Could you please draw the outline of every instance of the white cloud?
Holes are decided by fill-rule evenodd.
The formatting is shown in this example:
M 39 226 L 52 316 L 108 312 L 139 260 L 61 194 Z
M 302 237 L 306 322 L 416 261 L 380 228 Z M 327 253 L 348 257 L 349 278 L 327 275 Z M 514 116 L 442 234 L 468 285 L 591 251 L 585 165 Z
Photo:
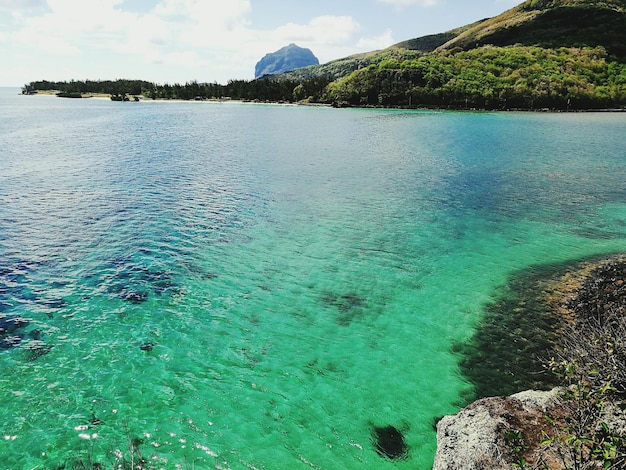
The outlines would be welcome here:
M 60 54 L 67 49 L 78 50 L 88 50 L 110 38 L 117 37 L 127 29 L 133 20 L 132 15 L 123 12 L 114 8 L 121 0 L 93 0 L 97 4 L 92 7 L 99 13 L 95 14 L 81 7 L 81 2 L 73 0 L 47 0 L 51 11 L 41 16 L 22 18 L 18 30 L 13 37 L 22 44 L 37 48 L 42 47 L 49 51 L 52 46 L 58 46 Z
M 368 51 L 384 49 L 398 42 L 393 38 L 391 30 L 387 30 L 384 34 L 378 36 L 372 37 L 361 38 L 357 43 L 357 49 L 364 51 Z
M 46 0 L 0 0 L 0 9 L 10 10 L 11 11 L 32 10 L 46 7 Z
M 221 29 L 227 29 L 245 19 L 251 10 L 250 0 L 163 0 L 154 8 L 153 13 L 162 18 L 175 19 L 179 19 L 187 23 L 191 22 L 201 24 L 210 24 Z
M 503 7 L 506 7 L 511 8 L 516 6 L 520 4 L 522 2 L 519 0 L 495 0 L 495 4 L 499 5 L 503 5 Z
M 442 2 L 440 0 L 378 0 L 379 3 L 384 3 L 392 5 L 398 8 L 402 8 L 410 6 L 415 6 L 428 7 L 436 5 Z
M 352 54 L 386 47 L 394 42 L 390 30 L 378 36 L 358 38 L 362 27 L 352 16 L 327 15 L 315 17 L 304 23 L 286 23 L 269 30 L 251 24 L 251 0 L 161 0 L 150 10 L 124 11 L 124 0 L 48 0 L 47 4 L 42 0 L 0 0 L 0 10 L 13 7 L 10 27 L 0 32 L 0 41 L 7 55 L 15 58 L 14 63 L 0 71 L 0 83 L 13 83 L 18 70 L 37 70 L 36 77 L 26 76 L 20 81 L 47 78 L 61 80 L 65 74 L 81 74 L 64 77 L 102 79 L 129 76 L 159 82 L 168 82 L 192 80 L 225 82 L 229 79 L 253 78 L 255 64 L 261 57 L 290 43 L 311 49 L 322 63 Z
M 272 32 L 271 34 L 276 40 L 284 42 L 298 42 L 296 41 L 307 42 L 322 43 L 328 45 L 333 45 L 342 44 L 350 40 L 354 34 L 358 32 L 360 28 L 359 24 L 351 17 L 347 16 L 321 16 L 312 19 L 307 25 L 300 25 L 291 23 L 281 26 Z
M 200 58 L 196 52 L 192 51 L 185 51 L 183 52 L 177 52 L 166 54 L 163 58 L 165 63 L 172 65 L 187 67 L 209 66 L 206 60 Z

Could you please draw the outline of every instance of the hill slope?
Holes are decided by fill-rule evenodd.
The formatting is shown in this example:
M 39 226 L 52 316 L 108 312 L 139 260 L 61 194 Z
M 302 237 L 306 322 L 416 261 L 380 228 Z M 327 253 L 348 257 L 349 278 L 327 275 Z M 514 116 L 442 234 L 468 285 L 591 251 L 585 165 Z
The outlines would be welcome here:
M 343 59 L 319 66 L 295 71 L 288 78 L 303 80 L 318 76 L 325 76 L 332 80 L 321 100 L 341 106 L 385 106 L 508 109 L 515 108 L 588 109 L 626 106 L 626 0 L 529 0 L 493 18 L 483 20 L 443 33 L 404 41 L 384 50 Z
M 392 59 L 413 59 L 419 56 L 436 52 L 453 52 L 458 49 L 469 50 L 487 45 L 502 46 L 522 45 L 549 48 L 572 47 L 576 48 L 601 46 L 611 55 L 626 62 L 626 0 L 529 0 L 495 17 L 481 20 L 446 32 L 405 40 L 384 50 L 350 56 L 323 64 L 294 70 L 283 77 L 289 79 L 304 80 L 322 76 L 335 80 L 345 77 L 358 70 Z
M 504 46 L 511 45 L 535 45 L 543 47 L 589 47 L 602 46 L 611 54 L 626 57 L 626 0 L 528 0 L 523 3 L 493 18 L 472 25 L 451 39 L 439 46 L 439 50 L 449 50 L 457 47 L 466 50 L 486 45 Z
M 427 53 L 433 51 L 444 44 L 454 39 L 466 31 L 471 28 L 478 27 L 489 19 L 483 19 L 483 20 L 448 31 L 442 33 L 424 36 L 408 40 L 395 44 L 393 48 L 405 49 L 419 51 Z

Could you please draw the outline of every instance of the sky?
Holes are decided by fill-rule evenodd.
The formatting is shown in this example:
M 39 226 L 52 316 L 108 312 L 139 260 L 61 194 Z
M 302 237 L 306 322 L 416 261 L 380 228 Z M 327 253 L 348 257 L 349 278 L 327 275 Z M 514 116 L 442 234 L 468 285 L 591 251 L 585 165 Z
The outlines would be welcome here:
M 0 86 L 22 86 L 32 81 L 45 81 L 140 79 L 160 84 L 186 83 L 192 81 L 226 84 L 230 80 L 253 80 L 255 64 L 266 54 L 293 43 L 311 50 L 322 63 L 361 52 L 383 49 L 400 41 L 442 32 L 485 18 L 495 16 L 519 4 L 523 0 L 0 0 Z

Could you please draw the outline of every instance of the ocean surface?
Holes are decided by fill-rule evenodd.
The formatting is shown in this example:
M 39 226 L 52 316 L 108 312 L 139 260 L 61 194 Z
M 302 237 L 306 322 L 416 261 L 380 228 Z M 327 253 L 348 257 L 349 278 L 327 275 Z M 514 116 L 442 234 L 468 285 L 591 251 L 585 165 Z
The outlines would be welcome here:
M 626 113 L 486 113 L 340 109 L 230 103 L 170 102 L 119 103 L 96 98 L 79 100 L 18 95 L 19 89 L 0 89 L 0 328 L 0 470 L 77 468 L 99 462 L 106 466 L 143 457 L 156 469 L 429 469 L 436 449 L 434 426 L 437 417 L 457 411 L 472 393 L 472 384 L 462 374 L 452 345 L 470 340 L 486 310 L 506 281 L 522 270 L 626 250 Z M 400 459 L 389 458 L 377 449 L 376 430 L 391 426 L 403 435 L 406 445 Z

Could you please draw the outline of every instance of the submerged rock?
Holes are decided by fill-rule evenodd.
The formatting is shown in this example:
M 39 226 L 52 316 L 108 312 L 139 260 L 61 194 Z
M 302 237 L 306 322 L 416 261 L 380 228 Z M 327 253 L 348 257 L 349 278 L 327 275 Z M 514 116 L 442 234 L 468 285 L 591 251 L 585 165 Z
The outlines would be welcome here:
M 4 314 L 0 314 L 0 349 L 6 350 L 17 346 L 21 343 L 25 336 L 24 328 L 30 324 L 31 321 L 18 315 Z
M 41 337 L 42 333 L 40 329 L 32 329 L 28 334 L 29 337 L 34 340 L 39 340 Z
M 17 315 L 6 315 L 2 314 L 0 317 L 0 334 L 11 334 L 29 324 L 29 320 L 25 318 L 21 317 Z
M 339 325 L 344 326 L 349 326 L 354 319 L 360 317 L 364 312 L 363 310 L 367 300 L 356 293 L 350 292 L 342 294 L 338 294 L 331 292 L 327 292 L 322 295 L 321 300 L 323 304 L 336 308 L 338 313 L 336 320 Z
M 105 285 L 108 293 L 117 295 L 121 299 L 134 304 L 145 302 L 151 296 L 178 295 L 180 288 L 174 279 L 172 271 L 148 267 L 127 257 L 120 257 L 110 261 L 105 272 L 100 275 L 94 275 L 91 281 L 99 286 Z
M 124 291 L 119 295 L 123 300 L 134 304 L 138 304 L 147 301 L 149 296 L 147 292 L 143 291 L 133 290 L 127 290 L 129 291 Z
M 43 342 L 37 339 L 31 342 L 26 349 L 26 356 L 25 358 L 26 362 L 32 362 L 41 357 L 47 354 L 52 350 L 54 346 Z
M 11 336 L 7 336 L 0 340 L 0 349 L 8 349 L 16 346 L 20 344 L 24 336 L 20 335 L 13 335 Z
M 67 304 L 67 303 L 64 299 L 60 298 L 53 298 L 49 299 L 42 300 L 42 304 L 46 307 L 52 309 L 59 309 L 64 308 Z
M 143 351 L 150 351 L 154 348 L 155 344 L 155 343 L 150 342 L 146 342 L 142 344 L 141 343 L 140 349 Z
M 408 456 L 408 447 L 401 431 L 391 425 L 383 427 L 375 427 L 373 430 L 373 439 L 376 451 L 380 456 L 394 460 L 405 460 Z

